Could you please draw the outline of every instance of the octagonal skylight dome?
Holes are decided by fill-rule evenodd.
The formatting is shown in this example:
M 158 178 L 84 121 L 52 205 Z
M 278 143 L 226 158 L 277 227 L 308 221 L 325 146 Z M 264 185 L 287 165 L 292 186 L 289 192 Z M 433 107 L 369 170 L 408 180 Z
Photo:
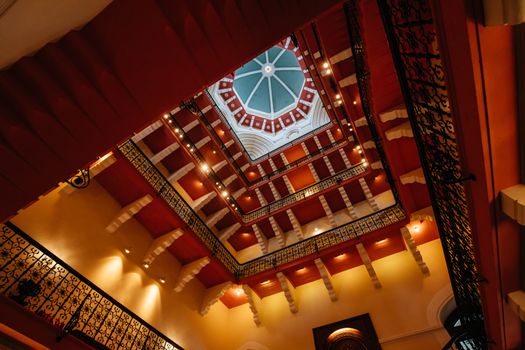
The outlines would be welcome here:
M 237 95 L 248 112 L 255 113 L 268 118 L 273 119 L 289 110 L 293 109 L 297 103 L 305 80 L 304 75 L 295 54 L 291 51 L 282 47 L 274 46 L 254 59 L 235 71 L 233 87 Z
M 209 95 L 214 101 L 223 118 L 251 159 L 254 161 L 322 127 L 330 125 L 330 120 L 309 70 L 298 46 L 294 45 L 289 37 L 261 54 L 233 72 L 229 74 L 208 88 Z

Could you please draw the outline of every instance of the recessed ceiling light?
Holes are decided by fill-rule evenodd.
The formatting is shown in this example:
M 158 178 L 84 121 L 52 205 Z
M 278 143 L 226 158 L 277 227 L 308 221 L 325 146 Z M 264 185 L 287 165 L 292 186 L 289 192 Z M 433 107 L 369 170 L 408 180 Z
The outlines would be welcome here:
M 124 253 L 126 254 L 130 254 L 131 253 L 131 249 L 129 248 L 124 248 Z
M 160 279 L 159 277 L 159 282 L 163 284 L 167 283 L 166 282 L 166 281 L 162 276 Z

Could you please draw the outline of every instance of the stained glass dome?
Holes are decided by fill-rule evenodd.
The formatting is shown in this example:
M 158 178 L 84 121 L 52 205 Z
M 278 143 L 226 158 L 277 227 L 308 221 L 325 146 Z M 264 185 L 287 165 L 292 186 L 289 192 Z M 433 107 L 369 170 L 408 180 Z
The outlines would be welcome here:
M 294 53 L 282 47 L 275 46 L 254 59 L 235 71 L 233 87 L 237 95 L 243 104 L 246 110 L 266 117 L 272 119 L 295 107 L 305 81 L 304 74 Z

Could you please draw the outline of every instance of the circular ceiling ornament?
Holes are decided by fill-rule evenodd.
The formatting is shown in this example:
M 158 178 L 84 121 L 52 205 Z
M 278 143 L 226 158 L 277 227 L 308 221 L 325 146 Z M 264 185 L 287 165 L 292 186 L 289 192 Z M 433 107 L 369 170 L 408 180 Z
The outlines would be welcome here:
M 253 114 L 270 119 L 274 119 L 295 108 L 301 95 L 305 80 L 305 75 L 294 52 L 281 46 L 274 46 L 240 68 L 234 72 L 233 88 L 244 108 L 247 112 Z

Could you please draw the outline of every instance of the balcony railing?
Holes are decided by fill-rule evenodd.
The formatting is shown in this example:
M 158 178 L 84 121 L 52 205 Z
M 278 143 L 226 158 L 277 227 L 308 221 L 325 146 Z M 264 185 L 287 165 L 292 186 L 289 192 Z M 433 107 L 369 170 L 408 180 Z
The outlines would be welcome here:
M 366 173 L 368 169 L 364 164 L 360 163 L 343 170 L 322 180 L 283 197 L 261 207 L 246 213 L 232 195 L 225 199 L 230 205 L 234 205 L 238 216 L 244 224 L 249 224 L 268 215 L 274 214 L 279 210 L 326 190 L 334 186 L 339 186 L 343 185 L 349 180 L 358 176 Z M 183 137 L 181 144 L 185 144 L 199 164 L 206 164 L 205 159 L 193 142 L 183 130 L 181 126 L 177 123 L 174 117 L 171 122 Z M 221 186 L 218 188 L 227 188 L 212 167 L 208 166 L 205 174 L 211 179 L 212 183 Z
M 151 162 L 131 140 L 119 146 L 120 151 L 160 196 L 197 236 L 223 265 L 233 274 L 239 278 L 250 276 L 267 270 L 335 245 L 377 230 L 406 219 L 406 214 L 398 202 L 392 206 L 376 212 L 318 235 L 273 252 L 262 257 L 240 264 L 204 222 Z
M 342 147 L 348 144 L 348 141 L 343 138 L 333 143 L 311 152 L 303 157 L 280 167 L 254 180 L 248 179 L 243 172 L 238 172 L 239 175 L 250 189 L 254 188 L 260 183 L 271 179 L 278 176 L 284 172 L 305 164 L 314 158 L 329 154 L 330 153 L 337 150 L 337 147 Z M 197 105 L 194 101 L 190 101 L 185 106 L 190 109 L 190 111 L 198 116 L 200 121 L 205 125 L 209 132 L 218 144 L 222 145 L 223 143 L 208 120 L 207 116 Z M 288 147 L 302 142 L 306 138 L 314 134 L 318 134 L 324 130 L 328 129 L 330 125 L 321 127 L 281 147 Z M 205 94 L 210 101 L 212 107 L 223 121 L 226 119 L 222 112 L 208 92 L 206 90 Z M 226 147 L 221 147 L 221 150 L 226 154 L 236 167 L 238 169 L 242 168 L 240 166 Z M 235 134 L 232 130 L 230 125 L 227 124 L 233 137 L 236 138 Z M 247 152 L 242 146 L 243 152 Z M 241 145 L 240 141 L 236 141 Z
M 0 293 L 12 299 L 36 315 L 45 319 L 61 329 L 60 333 L 64 336 L 71 333 L 100 349 L 126 349 L 173 350 L 182 348 L 115 300 L 24 233 L 10 222 L 1 226 L 0 241 Z
M 473 231 L 470 223 L 467 199 L 463 182 L 472 178 L 463 175 L 455 131 L 455 118 L 451 113 L 443 66 L 437 42 L 437 36 L 429 1 L 425 0 L 379 0 L 380 9 L 404 98 L 407 111 L 421 159 L 422 166 L 431 196 L 435 217 L 438 225 L 446 261 L 462 326 L 470 333 L 466 336 L 472 349 L 487 349 L 487 341 L 484 328 L 484 319 L 480 297 L 479 282 L 473 242 Z

